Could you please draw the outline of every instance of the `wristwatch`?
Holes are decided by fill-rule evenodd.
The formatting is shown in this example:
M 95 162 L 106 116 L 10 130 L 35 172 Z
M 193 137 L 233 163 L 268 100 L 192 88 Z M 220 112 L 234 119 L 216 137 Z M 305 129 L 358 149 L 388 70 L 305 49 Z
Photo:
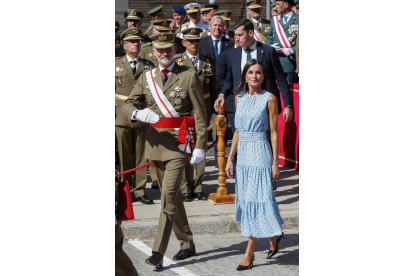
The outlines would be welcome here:
M 293 109 L 293 105 L 286 105 L 285 108 L 289 108 Z

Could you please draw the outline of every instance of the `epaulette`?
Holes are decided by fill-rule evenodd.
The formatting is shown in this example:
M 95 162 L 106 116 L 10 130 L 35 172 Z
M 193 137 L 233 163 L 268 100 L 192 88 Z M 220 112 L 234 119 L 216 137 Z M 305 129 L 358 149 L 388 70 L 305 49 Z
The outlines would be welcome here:
M 186 26 L 190 24 L 190 22 L 186 22 L 182 24 L 181 27 L 182 27 Z
M 174 58 L 178 58 L 182 57 L 182 54 L 180 53 L 179 54 L 175 54 L 174 57 Z
M 115 59 L 120 59 L 122 57 L 120 56 L 116 56 Z
M 201 55 L 205 58 L 214 59 L 212 55 L 208 54 L 203 54 Z
M 144 44 L 143 47 L 146 46 L 152 46 L 152 42 L 148 42 Z

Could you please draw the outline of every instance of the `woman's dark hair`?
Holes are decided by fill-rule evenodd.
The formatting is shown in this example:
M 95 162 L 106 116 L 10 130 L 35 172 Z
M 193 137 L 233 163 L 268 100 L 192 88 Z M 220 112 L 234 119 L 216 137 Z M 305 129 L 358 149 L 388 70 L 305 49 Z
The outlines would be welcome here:
M 248 84 L 246 81 L 246 75 L 248 70 L 251 66 L 259 64 L 262 69 L 264 75 L 264 79 L 261 85 L 261 89 L 268 90 L 268 78 L 266 73 L 266 69 L 264 63 L 255 59 L 251 59 L 245 64 L 240 80 L 239 84 L 235 91 L 235 93 L 236 97 L 238 93 L 248 91 L 249 89 Z

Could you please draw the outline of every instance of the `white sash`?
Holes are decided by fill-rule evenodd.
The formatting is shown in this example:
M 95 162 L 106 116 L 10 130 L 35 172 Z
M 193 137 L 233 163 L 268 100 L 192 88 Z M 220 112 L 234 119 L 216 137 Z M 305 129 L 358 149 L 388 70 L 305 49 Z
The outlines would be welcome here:
M 291 48 L 291 45 L 281 25 L 280 24 L 278 16 L 275 16 L 273 17 L 275 29 L 280 42 L 282 47 L 285 48 Z M 295 57 L 292 56 L 294 55 L 292 55 L 288 57 L 294 61 L 296 61 Z
M 149 85 L 150 91 L 158 106 L 165 117 L 180 117 L 176 111 L 168 100 L 165 96 L 163 92 L 156 83 L 153 77 L 153 75 L 155 72 L 156 68 L 155 68 L 151 70 L 150 70 L 145 73 L 146 74 L 146 78 Z M 189 145 L 190 137 L 190 136 L 187 129 L 186 132 L 186 142 L 187 143 L 178 145 L 178 148 L 183 151 L 191 154 L 191 150 Z M 174 128 L 177 132 L 180 128 Z
M 254 27 L 254 36 L 256 40 L 257 41 L 259 41 L 263 43 L 265 42 L 260 38 L 259 32 L 257 32 L 257 31 Z

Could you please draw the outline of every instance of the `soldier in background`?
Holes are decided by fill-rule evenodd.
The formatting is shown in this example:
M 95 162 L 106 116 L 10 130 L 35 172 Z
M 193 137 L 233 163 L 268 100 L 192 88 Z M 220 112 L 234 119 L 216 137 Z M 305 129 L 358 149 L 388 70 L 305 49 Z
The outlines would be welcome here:
M 123 47 L 123 42 L 120 38 L 119 34 L 118 33 L 120 25 L 118 21 L 115 21 L 115 57 L 120 57 L 124 55 L 125 55 L 125 51 Z
M 166 19 L 162 20 L 155 20 L 151 21 L 152 29 L 150 33 L 152 34 L 163 33 L 168 33 L 173 32 L 175 33 L 173 29 L 175 24 L 175 22 L 173 25 L 174 20 L 169 19 Z M 158 62 L 152 51 L 153 46 L 152 42 L 146 42 L 142 47 L 140 54 L 139 54 L 142 58 L 150 60 L 155 64 L 156 64 L 157 66 Z M 176 53 L 180 53 L 184 52 L 184 48 L 181 42 L 183 40 L 178 37 L 175 37 L 175 46 L 177 46 L 177 48 Z
M 175 60 L 178 65 L 182 66 L 186 66 L 196 71 L 199 79 L 203 88 L 203 94 L 207 116 L 207 125 L 209 125 L 212 116 L 213 108 L 213 104 L 218 95 L 217 90 L 217 84 L 215 74 L 215 60 L 211 55 L 199 53 L 199 49 L 201 42 L 201 33 L 204 31 L 200 28 L 190 28 L 185 30 L 184 29 L 182 45 L 187 49 L 184 53 L 175 55 Z M 185 168 L 185 173 L 182 178 L 180 186 L 184 202 L 185 201 L 191 201 L 195 198 L 202 200 L 207 200 L 207 196 L 202 192 L 202 181 L 205 173 L 206 155 L 203 161 L 195 165 L 187 164 Z
M 234 31 L 229 29 L 230 28 L 231 16 L 232 12 L 224 10 L 219 10 L 221 11 L 217 11 L 216 15 L 220 16 L 225 22 L 225 26 L 223 34 L 223 36 L 230 40 L 234 41 Z
M 173 6 L 173 18 L 176 23 L 176 33 L 180 33 L 182 25 L 183 24 L 189 21 L 190 20 L 186 18 L 186 11 L 182 6 L 176 5 L 177 6 Z
M 128 29 L 133 27 L 140 28 L 140 27 L 142 23 L 143 13 L 137 10 L 133 9 L 128 9 L 125 13 L 124 11 L 125 24 L 127 28 Z
M 120 111 L 124 100 L 116 99 L 115 109 L 116 111 L 115 128 L 120 162 L 120 170 L 125 171 L 147 163 L 145 156 L 145 141 L 147 125 L 140 122 L 131 123 L 129 119 Z M 121 38 L 124 42 L 123 46 L 126 52 L 126 55 L 115 60 L 115 93 L 122 96 L 128 96 L 132 90 L 140 73 L 145 69 L 153 68 L 154 64 L 150 61 L 138 57 L 141 47 L 142 30 L 134 27 L 128 29 L 121 34 Z M 141 202 L 145 204 L 153 204 L 153 201 L 148 198 L 145 193 L 145 188 L 147 180 L 147 169 L 135 170 L 135 187 L 133 190 L 133 199 Z M 123 181 L 128 181 L 132 186 L 132 173 L 121 176 Z
M 247 1 L 246 5 L 248 9 L 247 10 L 251 17 L 250 20 L 253 24 L 255 29 L 254 32 L 254 36 L 257 41 L 262 41 L 260 42 L 266 43 L 266 37 L 269 30 L 270 25 L 270 21 L 266 19 L 261 18 L 261 14 L 262 10 L 261 1 L 255 0 L 251 1 Z
M 275 2 L 271 4 L 271 16 L 273 16 L 277 15 L 277 10 L 276 12 L 275 7 L 276 3 Z
M 201 15 L 202 20 L 203 20 L 210 23 L 211 19 L 215 16 L 218 9 L 219 5 L 215 4 L 203 4 L 201 10 L 200 10 L 202 17 Z
M 181 32 L 182 32 L 187 28 L 194 28 L 194 27 L 203 29 L 203 31 L 209 28 L 209 23 L 205 21 L 201 20 L 201 16 L 200 11 L 201 5 L 197 3 L 191 3 L 184 6 L 184 7 L 187 13 L 187 17 L 191 20 L 187 23 L 182 24 Z
M 166 14 L 163 10 L 163 6 L 161 5 L 160 5 L 148 11 L 148 15 L 152 17 L 152 20 L 161 20 L 165 19 Z M 152 25 L 153 24 L 151 24 L 144 33 L 144 37 L 147 36 L 151 35 Z
M 295 2 L 293 6 L 292 7 L 292 11 L 293 9 L 294 13 L 299 14 L 299 0 L 295 0 L 294 2 Z

